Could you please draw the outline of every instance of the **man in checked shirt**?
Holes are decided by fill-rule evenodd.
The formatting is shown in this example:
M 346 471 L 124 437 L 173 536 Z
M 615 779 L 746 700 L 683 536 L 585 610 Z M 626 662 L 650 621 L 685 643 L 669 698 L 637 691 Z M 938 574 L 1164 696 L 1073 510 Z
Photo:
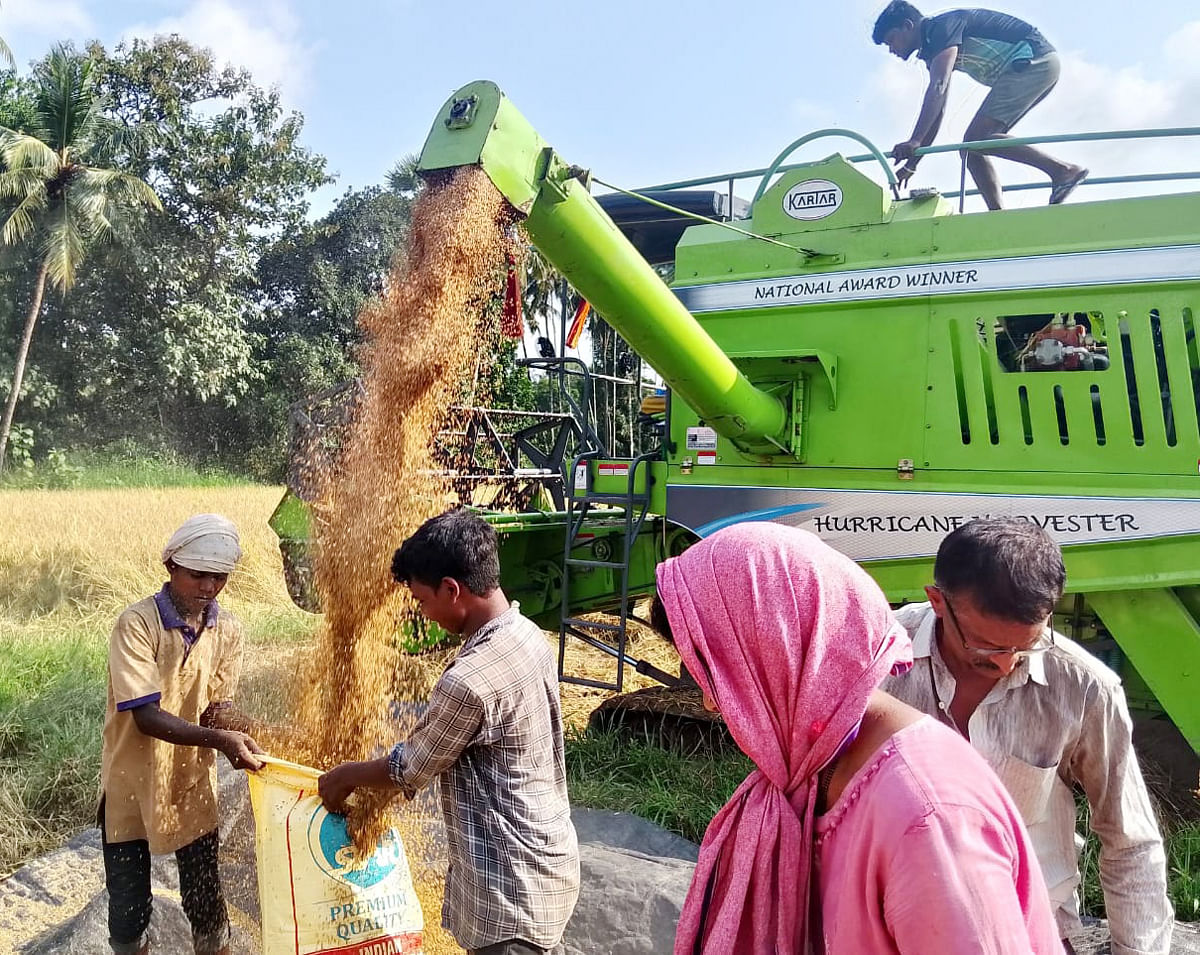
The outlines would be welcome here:
M 426 617 L 465 641 L 434 687 L 428 709 L 406 740 L 381 759 L 341 764 L 319 778 L 319 792 L 328 811 L 341 812 L 348 796 L 358 787 L 401 791 L 408 797 L 439 777 L 450 857 L 441 922 L 471 955 L 539 955 L 562 952 L 561 937 L 579 894 L 579 853 L 567 795 L 562 722 L 555 660 L 542 633 L 500 590 L 496 534 L 491 526 L 467 510 L 456 508 L 428 521 L 394 553 L 393 578 L 408 586 Z
M 1114 955 L 1169 955 L 1174 916 L 1166 891 L 1166 864 L 1161 838 L 1131 740 L 1131 722 L 1118 676 L 1080 646 L 1052 630 L 1052 613 L 1066 583 L 1060 549 L 1043 529 L 1022 520 L 980 519 L 961 526 L 943 540 L 934 563 L 934 585 L 925 588 L 930 602 L 901 607 L 895 615 L 912 637 L 916 665 L 906 674 L 885 679 L 882 690 L 944 722 L 969 740 L 991 765 L 1010 792 L 1028 828 L 1064 939 L 1080 926 L 1076 890 L 1079 881 L 1074 790 L 1081 788 L 1091 807 L 1090 826 L 1101 842 L 1100 874 Z

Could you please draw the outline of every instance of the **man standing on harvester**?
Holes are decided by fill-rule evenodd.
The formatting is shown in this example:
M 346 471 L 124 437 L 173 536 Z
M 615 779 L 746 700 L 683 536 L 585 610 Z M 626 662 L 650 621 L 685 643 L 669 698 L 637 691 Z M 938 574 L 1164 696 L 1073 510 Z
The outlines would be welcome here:
M 1162 841 L 1132 743 L 1131 722 L 1118 676 L 1085 649 L 1053 630 L 1052 612 L 1064 590 L 1065 570 L 1060 549 L 1043 529 L 1024 520 L 980 519 L 965 524 L 943 539 L 934 562 L 934 584 L 925 588 L 930 602 L 905 606 L 894 613 L 912 637 L 916 665 L 906 674 L 885 679 L 883 690 L 938 719 L 970 741 L 1005 783 L 1029 831 L 1063 937 L 1079 927 L 1075 789 L 1083 791 L 1090 808 L 1090 827 L 1100 840 L 1099 876 L 1103 890 L 1113 955 L 1168 955 L 1173 924 Z
M 344 811 L 345 801 L 357 787 L 403 791 L 408 798 L 439 777 L 449 856 L 442 923 L 471 955 L 540 955 L 561 951 L 561 938 L 578 896 L 580 875 L 578 848 L 567 795 L 563 733 L 556 664 L 548 644 L 538 627 L 509 602 L 500 587 L 496 534 L 493 527 L 466 509 L 455 509 L 427 521 L 395 552 L 391 574 L 409 588 L 425 617 L 465 641 L 432 690 L 429 707 L 407 738 L 388 755 L 371 761 L 343 763 L 319 778 L 319 793 L 329 812 Z
M 1005 139 L 1013 126 L 1051 91 L 1059 79 L 1060 63 L 1054 48 L 1035 27 L 1013 16 L 984 9 L 959 9 L 928 17 L 906 0 L 892 0 L 876 21 L 872 40 L 905 61 L 914 53 L 929 67 L 929 81 L 911 138 L 894 146 L 891 157 L 906 164 L 896 171 L 901 185 L 914 175 L 919 160 L 915 150 L 933 144 L 944 115 L 952 71 L 962 71 L 991 90 L 962 137 L 965 142 Z M 989 210 L 1002 209 L 1002 194 L 989 155 L 1033 166 L 1051 178 L 1050 204 L 1060 204 L 1088 175 L 1087 169 L 1054 158 L 1030 145 L 966 151 L 966 163 Z
M 236 527 L 220 514 L 201 514 L 187 520 L 170 539 L 161 556 L 170 579 L 158 593 L 134 604 L 121 613 L 110 639 L 108 698 L 102 749 L 102 797 L 98 814 L 109 903 L 110 946 L 117 955 L 144 955 L 149 949 L 148 931 L 151 915 L 151 854 L 174 852 L 178 864 L 181 902 L 192 929 L 196 955 L 228 955 L 230 928 L 218 874 L 218 812 L 213 749 L 224 753 L 236 769 L 260 769 L 256 741 L 236 728 L 249 722 L 231 709 L 242 662 L 242 627 L 236 619 L 215 602 L 241 554 Z

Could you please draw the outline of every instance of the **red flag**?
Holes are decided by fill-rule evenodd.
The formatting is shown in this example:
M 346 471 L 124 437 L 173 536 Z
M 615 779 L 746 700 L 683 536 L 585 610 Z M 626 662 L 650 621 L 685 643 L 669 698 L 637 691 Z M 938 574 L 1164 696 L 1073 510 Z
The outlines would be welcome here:
M 586 320 L 591 308 L 590 304 L 585 300 L 581 300 L 576 310 L 567 334 L 566 342 L 566 346 L 572 348 L 576 348 L 583 331 Z
M 523 324 L 522 305 L 518 275 L 517 263 L 513 254 L 509 253 L 507 257 L 508 266 L 505 299 L 500 325 L 501 333 L 507 337 L 519 340 L 523 334 Z

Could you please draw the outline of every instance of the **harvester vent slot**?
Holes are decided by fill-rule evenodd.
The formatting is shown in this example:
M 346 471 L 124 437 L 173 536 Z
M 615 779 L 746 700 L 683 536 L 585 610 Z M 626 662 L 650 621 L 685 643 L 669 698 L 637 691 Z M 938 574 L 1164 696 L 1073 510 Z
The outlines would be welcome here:
M 1119 322 L 1119 334 L 1120 348 L 1130 412 L 1130 419 L 1134 443 L 1138 446 L 1144 445 L 1145 440 L 1137 380 L 1137 375 L 1132 347 L 1131 325 L 1127 317 L 1123 315 Z
M 980 370 L 983 383 L 984 397 L 990 443 L 997 446 L 1000 441 L 993 374 L 992 351 L 987 347 L 986 330 L 981 335 L 984 346 L 978 350 Z
M 1065 404 L 1064 400 L 1063 389 L 1061 385 L 1055 385 L 1053 389 L 1053 396 L 1060 440 L 1061 444 L 1065 446 L 1069 444 L 1070 438 Z
M 1022 313 L 953 311 L 945 315 L 932 308 L 926 383 L 928 457 L 962 467 L 1000 467 L 1002 449 L 1024 446 L 1030 450 L 1029 467 L 1049 471 L 1080 469 L 1103 474 L 1116 466 L 1137 473 L 1177 473 L 1181 467 L 1192 473 L 1200 453 L 1200 326 L 1196 302 L 1174 300 L 1161 290 L 1153 296 L 1097 295 L 1094 300 L 1039 306 Z M 1136 459 L 1117 460 L 1132 451 Z
M 1028 392 L 1025 385 L 1018 386 L 1018 399 L 1022 422 L 1024 441 L 1026 445 L 1033 445 L 1033 433 L 1029 402 Z
M 950 344 L 958 413 L 962 443 L 968 446 L 971 442 L 971 431 L 966 392 L 966 384 L 964 380 L 964 365 L 962 359 L 960 340 L 962 322 L 953 318 L 950 322 Z M 973 337 L 975 325 L 971 323 L 970 329 Z
M 1185 341 L 1185 350 L 1188 357 L 1188 365 L 1187 369 L 1188 381 L 1193 398 L 1193 406 L 1196 418 L 1198 436 L 1200 433 L 1200 345 L 1197 341 L 1197 334 L 1192 309 L 1185 306 L 1182 311 L 1182 322 Z
M 1098 385 L 1094 384 L 1090 386 L 1090 395 L 1096 438 L 1097 444 L 1101 446 L 1106 445 L 1106 437 L 1103 414 L 1103 409 Z
M 1165 435 L 1167 445 L 1173 447 L 1177 444 L 1175 421 L 1172 399 L 1172 391 L 1169 379 L 1165 348 L 1163 325 L 1161 321 L 1159 309 L 1155 308 L 1150 311 L 1150 326 L 1163 415 Z

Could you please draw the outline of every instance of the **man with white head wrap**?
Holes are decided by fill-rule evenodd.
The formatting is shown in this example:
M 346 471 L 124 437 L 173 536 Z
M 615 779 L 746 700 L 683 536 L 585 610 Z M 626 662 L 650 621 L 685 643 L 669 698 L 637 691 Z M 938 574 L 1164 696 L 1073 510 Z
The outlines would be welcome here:
M 191 570 L 221 575 L 230 575 L 241 556 L 239 538 L 235 525 L 225 517 L 217 514 L 200 514 L 188 519 L 171 537 L 162 553 L 162 560 L 165 565 L 172 563 Z
M 200 514 L 189 519 L 172 535 L 161 555 L 169 578 L 160 592 L 128 607 L 120 616 L 110 639 L 108 698 L 103 740 L 102 797 L 99 812 L 109 903 L 110 946 L 117 955 L 141 955 L 148 951 L 147 931 L 152 907 L 150 880 L 151 854 L 174 852 L 179 866 L 181 901 L 191 925 L 197 955 L 228 953 L 229 924 L 218 876 L 217 802 L 214 749 L 224 753 L 235 768 L 258 769 L 260 748 L 250 736 L 233 728 L 250 724 L 231 707 L 241 667 L 242 625 L 215 601 L 242 554 L 235 525 L 219 514 Z

